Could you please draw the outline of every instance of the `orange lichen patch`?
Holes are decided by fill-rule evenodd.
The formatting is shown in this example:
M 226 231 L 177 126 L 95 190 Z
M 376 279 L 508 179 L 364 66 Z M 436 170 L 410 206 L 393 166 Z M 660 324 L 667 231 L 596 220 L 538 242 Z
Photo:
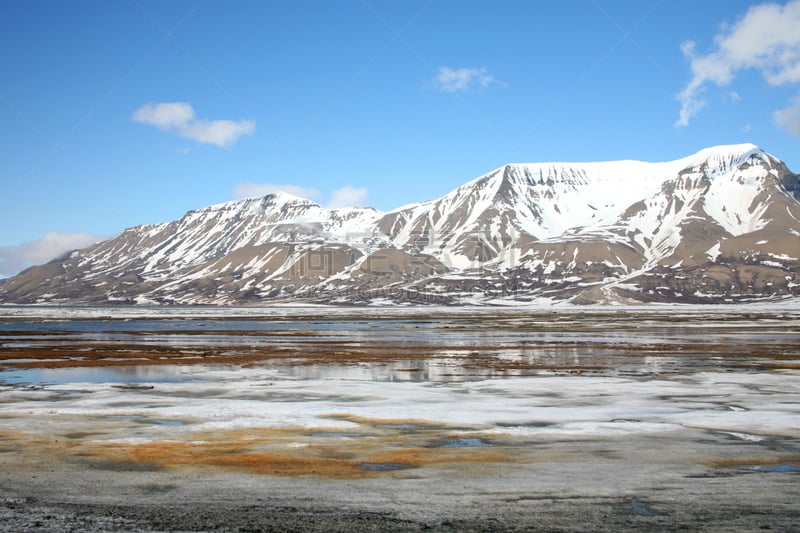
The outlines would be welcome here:
M 208 433 L 194 433 L 177 440 L 167 440 L 127 445 L 105 445 L 100 441 L 95 441 L 84 450 L 100 459 L 120 464 L 145 464 L 160 468 L 206 467 L 228 469 L 258 474 L 282 476 L 314 476 L 351 479 L 384 476 L 408 475 L 408 470 L 426 467 L 444 466 L 457 469 L 461 473 L 475 465 L 513 461 L 511 450 L 505 447 L 443 448 L 438 445 L 454 437 L 450 430 L 434 430 L 431 424 L 421 431 L 410 430 L 374 432 L 377 423 L 368 431 L 337 428 L 289 429 L 250 428 Z M 379 421 L 389 425 L 394 421 Z
M 509 451 L 487 447 L 485 448 L 403 448 L 382 452 L 377 451 L 368 455 L 368 462 L 375 464 L 406 464 L 419 466 L 462 465 L 510 462 L 511 458 Z
M 323 457 L 319 455 L 320 447 L 291 448 L 277 449 L 271 452 L 255 452 L 237 442 L 194 443 L 167 441 L 160 441 L 152 443 L 136 445 L 115 455 L 114 460 L 152 463 L 168 468 L 195 466 L 206 466 L 249 471 L 251 473 L 285 476 L 304 475 L 313 475 L 338 478 L 355 477 L 354 465 L 349 461 Z

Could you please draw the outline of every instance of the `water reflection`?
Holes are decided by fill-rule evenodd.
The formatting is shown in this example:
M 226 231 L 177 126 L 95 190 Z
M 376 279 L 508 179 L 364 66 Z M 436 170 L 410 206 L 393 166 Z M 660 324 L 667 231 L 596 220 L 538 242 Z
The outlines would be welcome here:
M 467 371 L 459 364 L 447 359 L 431 359 L 427 360 L 405 360 L 342 365 L 328 364 L 306 364 L 287 366 L 282 365 L 278 366 L 282 373 L 296 379 L 328 380 L 378 381 L 383 382 L 449 382 L 492 377 L 492 372 L 487 370 L 481 372 L 473 370 Z
M 734 365 L 772 369 L 800 356 L 800 330 L 794 317 L 729 313 L 659 314 L 562 312 L 558 313 L 478 312 L 426 317 L 421 309 L 416 316 L 366 318 L 334 312 L 328 317 L 269 316 L 250 318 L 193 317 L 48 320 L 33 317 L 0 320 L 0 384 L 85 383 L 170 383 L 196 379 L 223 364 L 251 365 L 272 369 L 294 379 L 361 380 L 388 382 L 447 382 L 558 373 L 577 374 L 654 376 L 666 373 L 725 369 Z M 60 363 L 88 368 L 17 368 L 28 366 L 55 366 Z

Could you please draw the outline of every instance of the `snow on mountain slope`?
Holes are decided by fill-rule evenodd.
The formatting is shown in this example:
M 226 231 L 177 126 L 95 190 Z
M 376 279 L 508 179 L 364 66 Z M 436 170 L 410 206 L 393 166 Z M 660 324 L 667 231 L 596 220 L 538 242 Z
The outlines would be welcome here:
M 630 233 L 636 234 L 635 241 L 648 259 L 653 260 L 670 254 L 681 239 L 679 228 L 682 220 L 692 216 L 692 207 L 697 200 L 706 197 L 706 213 L 733 235 L 749 232 L 764 224 L 762 212 L 749 210 L 767 178 L 778 160 L 751 144 L 709 148 L 687 158 L 665 163 L 648 163 L 637 161 L 621 161 L 597 163 L 550 163 L 506 165 L 463 185 L 440 199 L 405 207 L 389 213 L 378 222 L 380 229 L 391 237 L 396 246 L 419 246 L 455 268 L 465 268 L 498 257 L 521 237 L 538 241 L 569 238 L 592 240 L 598 238 L 627 240 Z
M 724 301 L 800 294 L 800 205 L 784 184 L 798 182 L 781 161 L 752 144 L 711 147 L 679 160 L 662 163 L 632 162 L 508 164 L 470 181 L 442 197 L 383 213 L 370 208 L 327 209 L 312 201 L 281 193 L 219 204 L 189 212 L 175 222 L 130 228 L 115 238 L 76 252 L 64 260 L 28 270 L 0 286 L 0 302 L 252 303 L 284 299 L 365 303 L 374 300 L 454 302 L 547 297 L 577 301 Z
M 125 231 L 119 238 L 104 242 L 83 260 L 88 264 L 108 266 L 125 259 L 130 267 L 141 268 L 141 272 L 170 278 L 172 269 L 197 264 L 229 254 L 236 250 L 272 243 L 318 240 L 347 240 L 350 236 L 359 237 L 360 228 L 369 227 L 378 215 L 377 211 L 369 208 L 325 209 L 314 202 L 282 193 L 276 193 L 264 197 L 224 203 L 189 212 L 178 221 L 162 224 L 132 228 Z

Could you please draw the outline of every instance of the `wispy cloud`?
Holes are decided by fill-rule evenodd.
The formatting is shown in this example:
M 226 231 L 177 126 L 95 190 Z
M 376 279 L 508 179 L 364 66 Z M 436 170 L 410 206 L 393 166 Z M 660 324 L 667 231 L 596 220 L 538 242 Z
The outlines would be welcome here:
M 314 188 L 310 188 L 288 184 L 273 184 L 267 183 L 261 184 L 248 182 L 244 182 L 237 185 L 234 190 L 234 199 L 241 199 L 251 197 L 259 197 L 278 192 L 282 192 L 303 198 L 317 200 L 321 198 L 321 192 Z
M 225 120 L 213 120 L 197 119 L 193 108 L 189 103 L 181 102 L 171 102 L 169 103 L 148 103 L 136 110 L 131 116 L 134 121 L 155 126 L 160 129 L 167 131 L 175 131 L 182 137 L 193 140 L 199 143 L 211 144 L 221 147 L 231 147 L 243 135 L 252 135 L 255 130 L 255 120 L 241 120 L 237 121 Z
M 760 71 L 767 83 L 773 86 L 800 83 L 800 0 L 792 0 L 784 5 L 768 3 L 753 6 L 735 24 L 723 26 L 720 32 L 715 35 L 713 49 L 707 54 L 697 54 L 695 42 L 689 41 L 682 44 L 681 49 L 690 62 L 692 77 L 678 97 L 682 108 L 675 126 L 687 126 L 691 120 L 707 104 L 702 96 L 708 83 L 713 83 L 719 86 L 728 86 L 740 70 L 753 69 Z M 781 121 L 787 114 L 777 115 L 785 111 L 791 115 L 793 106 L 776 113 L 775 119 L 778 125 L 785 128 Z
M 452 68 L 443 66 L 438 68 L 437 74 L 432 81 L 434 88 L 440 91 L 451 93 L 465 92 L 473 90 L 482 90 L 494 83 L 500 83 L 484 68 Z
M 70 251 L 80 249 L 104 240 L 106 237 L 80 232 L 65 233 L 55 232 L 49 232 L 40 239 L 24 243 L 18 246 L 0 247 L 0 278 L 14 275 L 31 266 L 48 262 Z

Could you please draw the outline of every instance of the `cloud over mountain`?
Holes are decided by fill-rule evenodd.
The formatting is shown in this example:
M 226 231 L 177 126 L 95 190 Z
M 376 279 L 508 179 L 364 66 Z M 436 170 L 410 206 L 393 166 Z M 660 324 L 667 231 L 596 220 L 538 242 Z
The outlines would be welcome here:
M 0 247 L 0 278 L 12 275 L 32 265 L 44 263 L 56 258 L 69 251 L 83 248 L 106 239 L 100 236 L 82 232 L 63 233 L 59 232 L 49 232 L 40 239 L 24 243 L 18 246 Z

